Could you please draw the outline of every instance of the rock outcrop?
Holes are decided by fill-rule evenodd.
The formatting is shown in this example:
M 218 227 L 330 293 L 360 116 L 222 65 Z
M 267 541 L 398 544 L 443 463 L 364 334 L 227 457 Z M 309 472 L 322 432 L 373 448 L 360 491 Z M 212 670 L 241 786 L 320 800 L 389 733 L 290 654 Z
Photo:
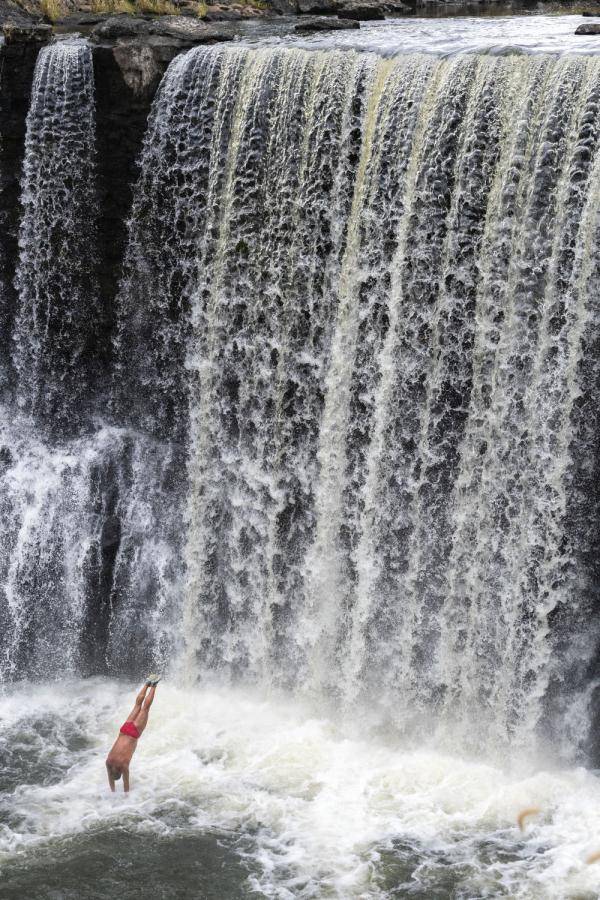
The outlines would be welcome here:
M 15 25 L 25 26 L 30 25 L 35 21 L 34 17 L 28 14 L 23 8 L 19 6 L 11 0 L 0 0 L 0 22 L 7 25 L 11 23 Z
M 265 36 L 283 33 L 307 33 L 358 28 L 359 22 L 328 15 L 323 16 L 282 17 L 258 22 L 249 21 L 233 22 L 224 21 L 211 23 L 182 16 L 136 17 L 123 15 L 108 18 L 96 25 L 91 33 L 91 41 L 98 46 L 110 48 L 127 87 L 140 97 L 151 98 L 167 66 L 176 55 L 193 46 L 229 42 L 237 38 Z
M 168 65 L 177 54 L 195 45 L 231 41 L 235 35 L 228 23 L 218 26 L 180 16 L 172 16 L 157 18 L 122 15 L 110 18 L 98 24 L 91 33 L 91 42 L 110 48 L 126 86 L 138 97 L 151 99 Z
M 93 30 L 91 36 L 92 41 L 99 43 L 116 41 L 122 38 L 138 38 L 161 37 L 172 38 L 189 45 L 227 41 L 233 39 L 234 33 L 227 24 L 218 26 L 185 16 L 163 16 L 159 17 L 143 16 L 117 15 L 109 18 L 99 23 Z
M 302 17 L 294 27 L 295 33 L 306 34 L 336 30 L 358 29 L 360 26 L 358 21 L 349 19 L 345 20 L 328 16 L 318 16 L 308 17 Z
M 600 35 L 600 22 L 586 22 L 588 23 L 583 23 L 576 29 L 575 34 L 578 35 Z
M 11 0 L 0 0 L 0 23 L 5 24 L 12 23 L 24 25 L 30 24 L 43 20 L 43 15 L 38 0 Z
M 114 58 L 121 71 L 125 83 L 137 97 L 152 97 L 169 63 L 182 49 L 180 41 L 150 35 L 146 40 L 129 40 L 119 41 L 114 48 L 113 53 Z

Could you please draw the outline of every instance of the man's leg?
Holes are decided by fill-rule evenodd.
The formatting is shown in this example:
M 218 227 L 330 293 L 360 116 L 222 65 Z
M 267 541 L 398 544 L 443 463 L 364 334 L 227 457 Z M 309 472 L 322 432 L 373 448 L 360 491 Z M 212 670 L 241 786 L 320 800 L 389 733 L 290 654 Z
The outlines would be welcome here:
M 126 721 L 134 721 L 139 714 L 145 697 L 148 690 L 148 686 L 146 683 L 141 689 L 135 699 L 135 704 L 129 715 L 127 717 Z
M 134 721 L 135 724 L 140 734 L 141 734 L 147 725 L 149 710 L 153 702 L 156 689 L 156 686 L 151 686 L 148 691 L 141 707 Z

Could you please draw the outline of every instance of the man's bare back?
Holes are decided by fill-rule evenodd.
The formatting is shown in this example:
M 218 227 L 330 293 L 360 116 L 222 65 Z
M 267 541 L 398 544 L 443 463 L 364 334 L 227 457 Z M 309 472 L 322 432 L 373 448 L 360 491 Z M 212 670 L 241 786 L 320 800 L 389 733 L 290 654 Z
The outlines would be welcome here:
M 115 782 L 123 777 L 124 792 L 129 792 L 129 766 L 139 738 L 147 725 L 150 706 L 152 705 L 159 677 L 151 674 L 142 688 L 136 698 L 134 706 L 120 730 L 119 734 L 106 759 L 106 765 L 109 783 L 111 791 L 115 792 Z

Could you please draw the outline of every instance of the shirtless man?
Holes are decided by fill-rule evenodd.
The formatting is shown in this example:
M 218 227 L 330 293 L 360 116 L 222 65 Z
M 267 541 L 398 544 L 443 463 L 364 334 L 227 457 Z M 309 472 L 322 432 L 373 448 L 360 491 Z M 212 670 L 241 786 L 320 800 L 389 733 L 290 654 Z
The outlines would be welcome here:
M 107 757 L 106 762 L 109 783 L 111 791 L 115 793 L 115 782 L 123 776 L 123 785 L 125 793 L 129 791 L 129 765 L 136 748 L 138 739 L 146 727 L 148 720 L 149 710 L 154 698 L 156 687 L 160 679 L 158 675 L 152 674 L 148 678 L 136 698 L 134 707 L 121 727 L 120 732 Z

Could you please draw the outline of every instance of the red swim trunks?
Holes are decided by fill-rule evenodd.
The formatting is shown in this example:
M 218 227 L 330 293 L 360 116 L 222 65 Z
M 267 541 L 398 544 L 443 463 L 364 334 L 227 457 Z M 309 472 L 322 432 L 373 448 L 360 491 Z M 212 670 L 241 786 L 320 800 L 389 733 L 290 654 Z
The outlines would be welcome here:
M 140 733 L 134 722 L 130 721 L 126 721 L 120 728 L 120 733 L 124 734 L 137 740 L 140 736 Z

